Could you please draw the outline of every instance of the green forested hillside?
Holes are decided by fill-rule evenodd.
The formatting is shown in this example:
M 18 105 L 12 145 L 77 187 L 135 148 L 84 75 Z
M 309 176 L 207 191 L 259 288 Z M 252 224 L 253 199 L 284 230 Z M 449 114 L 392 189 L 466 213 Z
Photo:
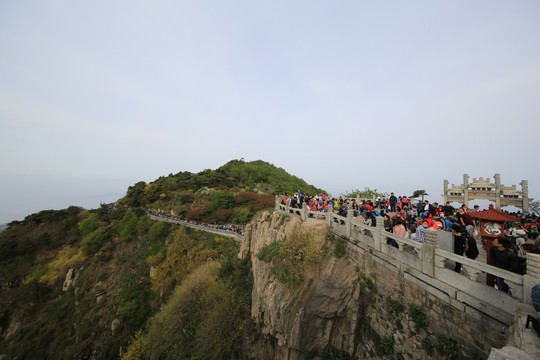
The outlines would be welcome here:
M 251 289 L 251 273 L 246 262 L 238 260 L 239 243 L 227 238 L 165 222 L 154 222 L 146 213 L 146 209 L 155 209 L 200 221 L 227 221 L 239 224 L 247 223 L 256 212 L 274 206 L 274 194 L 298 191 L 315 194 L 322 191 L 264 161 L 247 162 L 234 160 L 215 170 L 206 170 L 196 174 L 184 172 L 160 178 L 148 184 L 140 182 L 129 188 L 125 197 L 113 204 L 89 211 L 74 206 L 60 211 L 48 210 L 27 216 L 23 221 L 13 221 L 0 235 L 0 358 L 17 359 L 151 359 L 179 358 L 200 359 L 242 358 L 242 342 L 249 328 L 249 305 Z
M 208 169 L 198 173 L 180 172 L 175 175 L 171 174 L 166 177 L 161 177 L 151 183 L 139 182 L 129 187 L 126 196 L 118 202 L 131 207 L 140 207 L 150 209 L 156 209 L 192 220 L 211 222 L 219 221 L 240 224 L 247 223 L 256 212 L 274 206 L 274 194 L 293 193 L 298 190 L 310 194 L 315 194 L 323 191 L 288 173 L 284 170 L 261 160 L 250 162 L 246 162 L 242 160 L 233 160 L 215 170 Z
M 0 234 L 0 325 L 1 329 L 0 352 L 10 359 L 116 359 L 120 357 L 120 349 L 126 350 L 130 340 L 138 331 L 146 328 L 148 319 L 170 300 L 177 286 L 183 283 L 187 276 L 203 264 L 212 262 L 211 282 L 205 284 L 204 290 L 214 309 L 234 302 L 236 309 L 232 318 L 220 319 L 210 311 L 202 317 L 210 316 L 218 321 L 214 325 L 227 328 L 227 341 L 219 344 L 222 351 L 234 353 L 236 340 L 244 328 L 250 291 L 249 268 L 235 257 L 240 245 L 233 240 L 164 222 L 154 222 L 146 215 L 122 208 L 103 207 L 92 211 L 83 211 L 74 207 L 65 210 L 40 212 L 12 225 Z M 63 289 L 64 280 L 70 269 L 74 272 L 73 284 Z M 187 326 L 184 320 L 169 318 L 177 326 Z M 208 322 L 204 331 L 220 331 Z M 188 301 L 184 306 L 185 311 L 196 313 Z M 207 359 L 203 349 L 196 352 Z M 194 341 L 203 341 L 193 336 Z
M 154 209 L 191 219 L 210 222 L 219 221 L 241 224 L 248 222 L 256 212 L 274 206 L 274 194 L 298 191 L 315 194 L 322 191 L 264 161 L 247 162 L 234 160 L 215 170 L 206 170 L 196 174 L 182 172 L 157 179 L 150 183 L 140 182 L 129 188 L 126 195 L 115 204 L 88 211 L 74 206 L 60 211 L 48 210 L 27 216 L 23 221 L 13 221 L 0 235 L 0 358 L 17 359 L 141 359 L 187 358 L 198 359 L 242 358 L 242 339 L 247 338 L 251 284 L 250 272 L 247 263 L 237 259 L 240 244 L 230 239 L 165 222 L 155 222 L 146 214 L 145 209 Z

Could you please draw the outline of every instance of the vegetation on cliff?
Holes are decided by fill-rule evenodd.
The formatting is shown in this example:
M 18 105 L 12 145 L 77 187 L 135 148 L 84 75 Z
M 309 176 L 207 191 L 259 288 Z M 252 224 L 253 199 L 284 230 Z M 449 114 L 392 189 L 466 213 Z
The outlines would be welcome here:
M 0 235 L 0 357 L 29 359 L 118 358 L 123 355 L 126 359 L 159 358 L 237 358 L 249 316 L 249 305 L 252 283 L 248 262 L 237 259 L 240 244 L 230 239 L 165 222 L 155 222 L 145 214 L 145 209 L 156 209 L 190 219 L 208 222 L 248 223 L 257 212 L 274 206 L 274 194 L 298 191 L 315 194 L 320 190 L 266 162 L 234 160 L 215 170 L 206 170 L 196 174 L 182 172 L 157 179 L 151 183 L 139 182 L 129 188 L 126 195 L 113 206 L 105 205 L 90 211 L 75 207 L 57 211 L 48 210 L 27 216 L 23 221 L 13 221 Z
M 132 207 L 140 207 L 150 209 L 156 209 L 192 220 L 208 222 L 226 222 L 238 224 L 247 223 L 258 211 L 274 207 L 274 194 L 293 193 L 298 190 L 310 194 L 315 194 L 323 191 L 288 173 L 284 170 L 261 160 L 249 162 L 241 160 L 233 160 L 215 170 L 208 169 L 195 174 L 188 172 L 181 172 L 163 177 L 149 183 L 139 182 L 129 187 L 126 196 L 118 201 L 122 204 Z
M 272 272 L 278 279 L 292 288 L 298 287 L 304 280 L 304 275 L 305 271 L 316 266 L 323 259 L 326 254 L 328 249 L 320 246 L 315 241 L 315 234 L 311 231 L 294 231 L 291 236 L 283 241 L 274 241 L 269 244 L 264 246 L 257 254 L 257 259 L 271 263 Z
M 198 312 L 201 340 L 213 333 L 223 342 L 212 346 L 212 351 L 217 348 L 233 352 L 235 347 L 231 343 L 242 330 L 247 316 L 247 305 L 250 291 L 249 268 L 236 258 L 240 244 L 227 238 L 163 222 L 154 222 L 146 215 L 121 207 L 103 207 L 88 212 L 75 207 L 57 211 L 45 211 L 29 216 L 23 221 L 14 223 L 0 234 L 0 282 L 1 286 L 0 307 L 0 353 L 8 357 L 30 359 L 119 358 L 121 348 L 126 350 L 130 340 L 139 330 L 146 329 L 148 320 L 153 316 L 159 316 L 162 304 L 167 309 L 180 301 L 188 306 L 185 310 L 195 315 L 192 299 L 180 299 L 176 287 L 186 288 L 188 275 L 207 263 L 212 262 L 212 275 L 204 285 L 205 302 L 194 304 L 199 308 L 207 306 L 205 313 Z M 228 308 L 230 318 L 220 318 L 218 314 L 209 310 Z M 68 270 L 73 272 L 72 285 L 63 287 Z M 186 326 L 181 318 L 165 316 L 177 326 Z
M 178 286 L 165 307 L 152 318 L 146 330 L 138 332 L 123 359 L 127 360 L 150 359 L 228 359 L 238 355 L 242 351 L 240 338 L 245 328 L 245 314 L 249 299 L 249 292 L 241 287 L 233 286 L 234 282 L 229 281 L 226 275 L 227 271 L 217 263 L 210 262 L 197 268 Z

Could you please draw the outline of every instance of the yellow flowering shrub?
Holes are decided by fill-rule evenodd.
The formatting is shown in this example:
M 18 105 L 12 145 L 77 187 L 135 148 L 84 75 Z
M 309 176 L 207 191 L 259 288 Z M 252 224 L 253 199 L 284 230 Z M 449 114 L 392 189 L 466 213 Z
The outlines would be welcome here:
M 80 265 L 86 258 L 82 251 L 77 248 L 70 246 L 66 246 L 58 252 L 56 259 L 49 263 L 47 269 L 46 273 L 39 279 L 40 282 L 45 283 L 49 285 L 53 285 L 57 281 L 65 276 L 68 269 L 72 267 L 76 267 Z
M 271 243 L 262 248 L 257 255 L 258 259 L 264 261 L 272 263 L 272 271 L 280 281 L 284 282 L 292 288 L 299 286 L 304 280 L 304 271 L 317 265 L 323 259 L 326 254 L 326 249 L 320 247 L 315 241 L 315 235 L 313 231 L 308 230 L 301 232 L 295 232 L 287 239 L 281 242 L 277 241 Z

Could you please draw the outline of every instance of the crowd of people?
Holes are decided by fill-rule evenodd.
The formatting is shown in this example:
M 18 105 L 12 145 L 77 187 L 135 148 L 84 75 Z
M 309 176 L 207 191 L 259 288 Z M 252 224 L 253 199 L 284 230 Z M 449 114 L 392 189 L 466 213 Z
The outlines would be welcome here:
M 346 217 L 352 211 L 353 217 L 367 225 L 375 226 L 377 217 L 383 217 L 385 230 L 394 234 L 420 242 L 424 242 L 427 229 L 452 232 L 454 241 L 454 253 L 475 260 L 479 254 L 477 243 L 479 226 L 478 220 L 473 217 L 472 213 L 480 211 L 479 205 L 475 205 L 472 209 L 463 205 L 457 208 L 453 207 L 449 202 L 445 204 L 432 203 L 428 200 L 420 201 L 412 201 L 406 196 L 396 196 L 392 192 L 388 198 L 379 197 L 374 200 L 366 200 L 358 201 L 341 197 L 335 198 L 322 193 L 311 196 L 298 191 L 294 194 L 287 194 L 282 196 L 281 203 L 294 208 L 301 208 L 305 206 L 308 211 L 318 211 L 327 212 L 330 208 L 339 215 Z M 517 273 L 523 273 L 525 269 L 525 259 L 527 253 L 539 253 L 540 242 L 538 217 L 533 215 L 522 217 L 520 213 L 511 213 L 522 220 L 505 224 L 506 233 L 494 241 L 489 254 L 491 264 L 497 267 Z M 496 279 L 498 288 L 504 291 L 509 291 L 503 279 Z M 388 242 L 391 246 L 399 247 L 398 243 L 390 238 Z M 461 271 L 461 263 L 456 263 L 454 269 L 457 273 Z M 484 249 L 487 241 L 483 240 Z
M 218 230 L 222 230 L 227 231 L 234 232 L 242 236 L 244 235 L 244 226 L 216 223 L 210 224 L 202 222 L 191 220 L 185 219 L 180 217 L 159 212 L 152 210 L 146 210 L 146 213 L 151 215 L 165 219 L 187 224 L 194 225 L 200 227 Z

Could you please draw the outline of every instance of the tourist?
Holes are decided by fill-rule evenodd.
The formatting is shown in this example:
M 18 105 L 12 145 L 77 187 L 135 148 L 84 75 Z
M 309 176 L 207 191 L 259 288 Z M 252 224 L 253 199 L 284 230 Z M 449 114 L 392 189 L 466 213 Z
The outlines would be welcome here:
M 366 205 L 364 205 L 366 209 L 368 212 L 372 212 L 373 211 L 373 207 L 371 203 L 372 202 L 368 200 L 365 204 Z
M 531 289 L 531 298 L 534 309 L 540 317 L 540 284 L 536 285 Z
M 433 205 L 435 209 L 435 211 L 434 209 L 436 215 L 439 215 L 442 211 L 443 213 L 443 209 L 441 205 L 440 205 L 436 202 L 434 202 Z
M 390 208 L 390 212 L 394 212 L 396 211 L 396 207 L 397 201 L 398 201 L 393 192 L 392 191 L 390 198 L 389 197 Z
M 400 218 L 395 218 L 394 220 L 393 233 L 401 237 L 406 237 L 407 233 L 402 219 Z
M 431 204 L 430 204 L 428 200 L 425 200 L 424 203 L 424 212 L 425 212 L 433 216 L 434 214 L 435 216 L 435 207 Z
M 407 196 L 405 196 L 407 195 L 403 196 L 402 201 L 402 207 L 403 209 L 407 209 L 409 206 L 409 201 Z
M 422 243 L 425 242 L 425 232 L 428 227 L 428 224 L 426 220 L 422 219 L 421 219 L 417 227 L 416 232 L 415 240 Z
M 396 207 L 396 212 L 394 218 L 401 218 L 399 219 L 403 220 L 403 225 L 405 225 L 407 221 L 407 214 L 403 211 L 401 207 Z
M 385 231 L 389 232 L 393 232 L 393 227 L 392 220 L 391 220 L 389 215 L 387 214 L 385 214 L 383 218 L 384 220 L 384 227 Z
M 515 262 L 514 258 L 518 256 L 510 249 L 511 245 L 510 240 L 505 237 L 499 237 L 494 239 L 489 255 L 491 260 L 491 265 L 492 265 L 505 270 L 512 271 L 513 266 Z M 507 284 L 505 283 L 503 278 L 495 276 L 495 282 L 499 290 L 510 294 L 510 290 Z
M 521 223 L 517 222 L 513 224 L 511 230 L 510 228 L 509 234 L 511 237 L 516 246 L 520 249 L 521 253 L 522 256 L 523 254 L 522 246 L 526 243 L 527 236 L 527 232 L 524 229 Z
M 461 207 L 458 211 L 460 214 L 460 223 L 464 226 L 471 237 L 476 229 L 476 224 L 473 217 L 468 213 L 466 212 L 466 208 Z
M 419 201 L 416 205 L 417 212 L 418 216 L 422 216 L 421 215 L 424 211 L 424 205 L 423 203 Z
M 431 229 L 438 230 L 447 230 L 446 223 L 443 219 L 441 219 L 439 214 L 437 213 L 433 218 L 433 224 L 431 227 Z
M 451 206 L 449 201 L 448 200 L 443 208 L 445 218 L 449 218 L 452 217 L 455 210 L 454 207 Z
M 529 225 L 528 223 L 527 229 L 529 236 L 530 239 L 536 240 L 536 239 L 540 233 L 540 228 L 536 220 L 533 219 Z
M 409 238 L 412 240 L 417 241 L 417 233 L 416 235 L 417 229 L 417 224 L 413 222 L 409 227 Z
M 462 227 L 457 224 L 453 224 L 451 228 L 452 234 L 453 232 L 454 242 L 454 252 L 455 254 L 463 256 L 467 249 L 467 239 L 460 233 L 463 229 Z M 460 273 L 462 264 L 456 261 L 454 271 Z

